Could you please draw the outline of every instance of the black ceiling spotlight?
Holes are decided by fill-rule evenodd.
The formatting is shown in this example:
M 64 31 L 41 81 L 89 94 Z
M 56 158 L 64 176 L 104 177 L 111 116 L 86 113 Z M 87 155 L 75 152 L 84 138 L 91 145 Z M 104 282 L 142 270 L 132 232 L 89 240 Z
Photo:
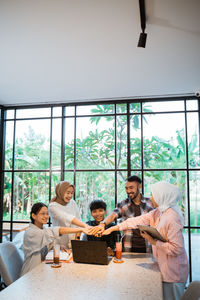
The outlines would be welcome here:
M 145 0 L 139 0 L 140 13 L 141 25 L 142 33 L 140 35 L 138 43 L 138 47 L 142 47 L 145 48 L 146 44 L 147 34 L 145 32 L 146 25 L 146 21 L 145 4 Z

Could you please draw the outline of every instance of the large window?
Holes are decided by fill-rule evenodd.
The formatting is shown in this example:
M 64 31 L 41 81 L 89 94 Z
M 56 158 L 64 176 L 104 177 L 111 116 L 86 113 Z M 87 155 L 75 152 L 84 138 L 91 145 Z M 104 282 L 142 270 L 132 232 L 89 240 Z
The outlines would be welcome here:
M 75 199 L 78 203 L 83 222 L 91 218 L 88 207 L 90 202 L 95 199 L 103 199 L 108 204 L 108 214 L 112 211 L 117 202 L 125 198 L 125 180 L 128 175 L 137 174 L 143 179 L 143 192 L 146 196 L 150 196 L 150 185 L 162 179 L 180 187 L 182 194 L 182 200 L 179 204 L 184 215 L 185 225 L 184 232 L 185 244 L 190 261 L 191 280 L 200 280 L 199 270 L 200 266 L 200 260 L 197 254 L 200 242 L 200 208 L 199 189 L 200 175 L 199 104 L 197 99 L 177 98 L 179 99 L 168 99 L 137 101 L 119 101 L 110 103 L 76 104 L 47 107 L 29 108 L 9 108 L 4 110 L 4 135 L 3 200 L 3 228 L 4 238 L 12 240 L 15 236 L 15 227 L 23 228 L 29 221 L 30 210 L 33 203 L 40 201 L 48 204 L 54 193 L 56 184 L 61 180 L 68 180 L 76 185 Z

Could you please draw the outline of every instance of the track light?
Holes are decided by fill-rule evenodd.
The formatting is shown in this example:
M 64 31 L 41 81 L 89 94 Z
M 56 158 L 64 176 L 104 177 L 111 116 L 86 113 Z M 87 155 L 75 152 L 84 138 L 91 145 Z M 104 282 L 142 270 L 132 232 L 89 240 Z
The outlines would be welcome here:
M 141 47 L 145 48 L 146 44 L 146 42 L 147 34 L 143 32 L 141 34 L 140 32 L 139 42 L 138 40 L 138 45 L 136 46 Z
M 142 33 L 141 32 L 139 39 L 137 47 L 141 47 L 145 48 L 146 44 L 147 34 L 145 32 L 146 25 L 146 21 L 145 4 L 145 0 L 139 0 L 140 16 L 141 21 L 141 25 Z

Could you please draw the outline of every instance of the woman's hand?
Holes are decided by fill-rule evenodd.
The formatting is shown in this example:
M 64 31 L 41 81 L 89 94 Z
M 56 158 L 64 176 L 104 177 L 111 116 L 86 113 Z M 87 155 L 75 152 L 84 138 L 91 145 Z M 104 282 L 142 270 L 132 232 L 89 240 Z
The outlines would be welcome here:
M 118 231 L 119 229 L 118 225 L 114 226 L 113 226 L 105 230 L 102 234 L 103 235 L 108 235 L 114 231 Z
M 108 235 L 112 232 L 111 228 L 113 227 L 106 229 L 103 233 L 102 235 Z
M 85 228 L 82 228 L 82 232 L 86 234 L 87 235 L 93 235 L 93 227 L 91 226 L 89 226 Z
M 152 238 L 151 236 L 144 231 L 140 231 L 141 236 L 149 241 L 152 245 L 156 245 L 156 241 L 158 240 Z

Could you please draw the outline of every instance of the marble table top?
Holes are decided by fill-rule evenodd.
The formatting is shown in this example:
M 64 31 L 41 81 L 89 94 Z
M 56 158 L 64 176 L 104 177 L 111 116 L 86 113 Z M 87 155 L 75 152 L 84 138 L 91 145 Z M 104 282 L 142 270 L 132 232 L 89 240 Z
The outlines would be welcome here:
M 112 261 L 107 265 L 101 265 L 70 263 L 62 263 L 61 268 L 51 268 L 50 264 L 42 263 L 34 269 L 16 281 L 0 293 L 0 300 L 32 300 L 43 299 L 54 300 L 58 299 L 77 300 L 98 300 L 102 299 L 127 300 L 149 300 L 162 300 L 162 286 L 161 275 L 157 263 L 153 260 L 151 254 L 123 253 L 122 257 L 125 263 L 117 264 Z

